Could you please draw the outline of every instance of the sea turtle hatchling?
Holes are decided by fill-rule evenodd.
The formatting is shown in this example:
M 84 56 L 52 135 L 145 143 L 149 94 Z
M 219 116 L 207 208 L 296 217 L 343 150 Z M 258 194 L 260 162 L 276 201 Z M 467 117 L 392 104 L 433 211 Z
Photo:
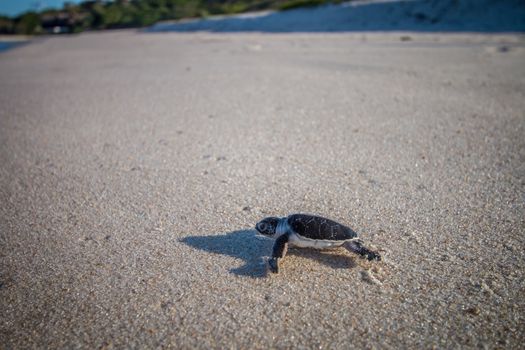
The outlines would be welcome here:
M 273 249 L 272 257 L 269 261 L 270 270 L 277 274 L 279 270 L 279 261 L 285 256 L 288 245 L 299 247 L 307 247 L 321 249 L 332 248 L 342 246 L 348 250 L 365 257 L 369 260 L 381 260 L 379 253 L 370 250 L 363 246 L 356 232 L 346 226 L 329 219 L 317 216 L 304 214 L 294 214 L 284 218 L 272 217 L 265 218 L 256 224 L 256 230 L 261 234 L 276 239 Z

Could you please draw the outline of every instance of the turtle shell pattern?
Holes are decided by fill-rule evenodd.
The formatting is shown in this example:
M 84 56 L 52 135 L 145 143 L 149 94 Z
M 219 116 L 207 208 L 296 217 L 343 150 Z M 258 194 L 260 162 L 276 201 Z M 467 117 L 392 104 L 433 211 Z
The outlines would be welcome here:
M 317 216 L 302 214 L 295 214 L 289 216 L 287 220 L 289 227 L 297 234 L 305 238 L 316 240 L 345 241 L 358 237 L 357 233 L 348 227 L 329 219 Z

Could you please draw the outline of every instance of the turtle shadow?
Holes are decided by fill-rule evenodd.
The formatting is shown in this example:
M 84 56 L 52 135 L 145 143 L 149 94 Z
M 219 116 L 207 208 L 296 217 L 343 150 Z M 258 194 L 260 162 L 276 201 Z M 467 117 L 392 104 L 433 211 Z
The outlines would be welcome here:
M 231 268 L 228 272 L 240 276 L 246 276 L 254 278 L 263 278 L 267 276 L 267 271 L 265 257 L 271 254 L 273 244 L 272 240 L 259 236 L 255 230 L 251 229 L 245 229 L 222 234 L 209 235 L 205 236 L 190 236 L 180 239 L 179 241 L 191 247 L 212 253 L 230 256 L 244 261 L 244 265 L 237 268 Z
M 347 255 L 342 248 L 337 248 L 325 250 L 321 250 L 310 248 L 292 248 L 288 251 L 288 255 L 307 258 L 318 262 L 334 269 L 349 269 L 357 267 L 357 264 L 355 258 Z

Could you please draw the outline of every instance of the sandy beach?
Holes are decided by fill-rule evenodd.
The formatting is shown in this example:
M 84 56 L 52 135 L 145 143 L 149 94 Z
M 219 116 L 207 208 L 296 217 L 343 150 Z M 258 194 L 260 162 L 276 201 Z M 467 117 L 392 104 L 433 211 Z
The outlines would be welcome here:
M 317 33 L 187 33 L 126 30 L 36 39 L 30 44 L 0 53 L 0 348 L 7 349 L 48 348 L 110 349 L 115 348 L 239 349 L 298 348 L 340 349 L 521 348 L 525 340 L 525 216 L 525 40 L 521 34 L 387 32 Z M 297 212 L 315 213 L 343 222 L 358 232 L 366 243 L 382 252 L 383 262 L 368 262 L 342 249 L 331 252 L 291 248 L 278 275 L 267 273 L 266 262 L 274 242 L 255 235 L 254 224 L 265 216 L 283 216 Z

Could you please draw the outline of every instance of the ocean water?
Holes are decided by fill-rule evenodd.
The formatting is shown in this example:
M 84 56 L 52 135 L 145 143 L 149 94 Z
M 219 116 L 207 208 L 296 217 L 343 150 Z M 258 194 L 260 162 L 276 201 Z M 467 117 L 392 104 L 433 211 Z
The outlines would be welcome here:
M 6 51 L 22 44 L 24 42 L 22 41 L 0 41 L 0 52 Z

